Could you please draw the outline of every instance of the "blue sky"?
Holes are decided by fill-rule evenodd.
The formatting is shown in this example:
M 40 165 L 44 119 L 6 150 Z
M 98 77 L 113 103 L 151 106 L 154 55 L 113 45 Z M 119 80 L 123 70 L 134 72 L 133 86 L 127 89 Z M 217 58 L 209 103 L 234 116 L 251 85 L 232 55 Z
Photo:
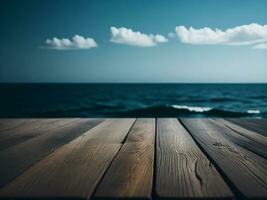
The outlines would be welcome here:
M 29 0 L 25 1 L 15 0 L 2 0 L 0 10 L 1 43 L 0 52 L 0 82 L 187 82 L 267 82 L 267 25 L 267 1 L 263 0 L 169 0 L 165 1 L 159 0 L 97 0 L 91 1 L 83 0 Z M 114 27 L 113 32 L 110 27 Z

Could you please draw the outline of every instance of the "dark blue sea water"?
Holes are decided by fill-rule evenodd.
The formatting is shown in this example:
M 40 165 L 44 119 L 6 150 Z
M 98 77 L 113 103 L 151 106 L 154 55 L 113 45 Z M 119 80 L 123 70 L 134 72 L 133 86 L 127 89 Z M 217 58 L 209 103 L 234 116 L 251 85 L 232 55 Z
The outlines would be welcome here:
M 264 118 L 267 117 L 267 84 L 0 84 L 0 117 L 260 117 Z

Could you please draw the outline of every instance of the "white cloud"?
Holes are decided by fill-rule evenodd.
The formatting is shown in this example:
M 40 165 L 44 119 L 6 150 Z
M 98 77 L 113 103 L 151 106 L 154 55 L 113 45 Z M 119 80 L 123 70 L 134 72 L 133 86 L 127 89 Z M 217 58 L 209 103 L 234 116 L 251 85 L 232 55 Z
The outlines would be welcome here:
M 254 23 L 247 25 L 237 26 L 233 28 L 225 29 L 227 30 L 214 29 L 207 27 L 196 29 L 192 27 L 188 28 L 184 26 L 177 26 L 175 29 L 176 35 L 182 43 L 195 44 L 203 44 L 216 45 L 214 44 L 223 45 L 251 45 L 261 43 L 267 41 L 267 25 L 261 25 Z
M 261 43 L 259 44 L 258 44 L 252 47 L 255 49 L 267 49 L 267 43 Z
M 119 28 L 113 27 L 110 28 L 111 32 L 111 37 L 110 41 L 114 43 L 131 45 L 145 47 L 149 47 L 157 45 L 159 43 L 164 43 L 168 41 L 169 40 L 162 35 L 157 34 L 157 35 L 150 34 L 148 35 L 140 32 L 136 32 L 131 29 L 129 29 L 122 27 Z
M 76 35 L 70 39 L 66 38 L 64 38 L 60 39 L 55 37 L 51 39 L 47 39 L 46 42 L 47 47 L 52 49 L 59 50 L 79 49 L 89 49 L 94 48 L 98 46 L 94 39 L 92 38 L 83 38 L 85 37 L 78 35 Z

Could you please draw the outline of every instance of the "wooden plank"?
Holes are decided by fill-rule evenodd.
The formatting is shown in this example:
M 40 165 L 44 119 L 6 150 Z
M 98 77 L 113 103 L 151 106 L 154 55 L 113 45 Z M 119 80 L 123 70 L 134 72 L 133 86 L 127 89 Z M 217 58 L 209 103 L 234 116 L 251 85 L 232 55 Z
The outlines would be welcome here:
M 110 164 L 112 160 L 119 150 L 127 134 L 135 120 L 133 119 L 111 119 L 105 121 L 64 146 L 48 156 L 34 165 L 6 186 L 0 190 L 0 197 L 4 198 L 5 197 L 40 198 L 72 198 L 89 199 L 97 184 Z
M 103 199 L 107 198 L 112 199 L 116 199 L 121 198 L 125 199 L 129 198 L 150 199 L 152 191 L 153 173 L 154 150 L 155 130 L 155 119 L 138 119 L 131 130 L 127 138 L 125 143 L 122 147 L 115 159 L 112 163 L 100 184 L 96 191 L 94 198 L 97 199 Z
M 217 165 L 220 170 L 242 195 L 241 196 L 249 199 L 260 198 L 267 198 L 267 161 L 263 158 L 242 147 L 242 145 L 238 145 L 238 141 L 233 141 L 229 135 L 237 134 L 231 130 L 225 127 L 221 126 L 217 124 L 213 121 L 209 119 L 182 119 L 183 123 L 201 146 Z
M 193 199 L 199 198 L 202 199 L 217 199 L 232 199 L 233 195 L 228 187 L 215 168 L 205 156 L 188 133 L 183 127 L 177 119 L 168 119 L 158 119 L 157 126 L 157 158 L 156 167 L 157 165 L 156 174 L 156 196 L 160 198 Z
M 37 121 L 37 119 L 20 118 L 1 118 L 0 121 L 0 132 L 13 129 L 19 127 L 19 126 L 23 126 L 25 124 L 31 123 L 35 121 Z
M 48 134 L 44 134 L 40 136 L 33 138 L 19 144 L 6 149 L 0 152 L 0 178 L 0 186 L 4 185 L 13 179 L 33 164 L 52 152 L 56 149 L 67 143 L 76 137 L 80 136 L 80 135 L 98 124 L 104 120 L 98 119 L 75 119 L 75 120 L 58 129 L 56 129 Z
M 224 126 L 234 131 L 228 132 L 228 136 L 232 138 L 230 139 L 233 141 L 244 148 L 245 148 L 267 159 L 267 138 L 260 134 L 258 134 L 254 132 L 239 126 L 226 120 L 222 119 L 216 119 L 215 123 L 220 124 L 218 125 Z M 232 134 L 235 133 L 237 134 Z
M 228 121 L 232 121 L 231 122 L 243 127 L 254 132 L 256 132 L 266 137 L 267 137 L 267 119 L 245 119 L 229 118 Z
M 13 146 L 40 135 L 46 134 L 56 129 L 66 125 L 67 123 L 71 123 L 71 122 L 76 120 L 74 119 L 22 119 L 24 120 L 16 119 L 11 119 L 9 120 L 0 120 L 1 121 L 0 130 L 0 151 L 10 147 Z

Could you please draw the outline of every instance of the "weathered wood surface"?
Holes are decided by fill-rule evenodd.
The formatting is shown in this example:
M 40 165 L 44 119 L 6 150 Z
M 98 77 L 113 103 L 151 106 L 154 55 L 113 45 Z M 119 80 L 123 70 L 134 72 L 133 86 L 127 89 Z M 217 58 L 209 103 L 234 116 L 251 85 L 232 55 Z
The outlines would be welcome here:
M 216 119 L 216 123 L 222 126 L 224 126 L 234 131 L 229 132 L 228 136 L 231 137 L 232 141 L 241 146 L 265 158 L 266 160 L 267 156 L 267 137 L 265 137 L 262 135 L 244 128 L 240 126 L 223 119 Z M 230 134 L 232 133 L 236 132 L 235 133 L 237 134 Z
M 0 135 L 2 131 L 13 129 L 17 127 L 22 126 L 24 124 L 29 124 L 35 121 L 37 121 L 37 119 L 29 119 L 25 118 L 27 119 L 21 118 L 7 119 L 3 118 L 5 119 L 0 119 Z
M 21 143 L 0 151 L 0 187 L 7 183 L 13 179 L 33 164 L 44 157 L 71 140 L 103 121 L 104 120 L 98 119 L 76 119 L 68 123 L 64 126 L 42 135 L 25 141 Z
M 27 128 L 27 126 L 33 126 L 37 120 L 38 119 L 1 119 L 0 122 L 0 150 L 2 150 L 9 147 L 9 146 L 17 144 L 20 140 L 24 140 L 31 137 L 24 136 L 19 133 L 24 132 L 19 130 L 23 129 L 23 127 Z M 18 138 L 17 138 L 12 134 L 17 135 Z M 17 139 L 12 139 L 14 137 Z
M 34 137 L 49 133 L 50 132 L 60 127 L 64 126 L 68 123 L 69 123 L 76 120 L 74 119 L 23 119 L 19 120 L 13 119 L 9 119 L 5 120 L 0 120 L 0 151 L 12 146 L 16 145 Z
M 247 129 L 258 133 L 266 137 L 267 137 L 267 119 L 245 119 L 229 118 L 230 119 L 225 119 L 232 122 Z
M 247 149 L 242 147 L 244 145 L 238 145 L 238 141 L 233 139 L 230 135 L 238 134 L 223 126 L 218 125 L 213 121 L 209 119 L 183 119 L 182 122 L 205 151 L 213 160 L 217 165 L 222 172 L 226 175 L 229 180 L 244 197 L 253 199 L 254 198 L 267 198 L 267 161 L 262 157 L 255 154 Z M 239 141 L 242 143 L 244 141 Z
M 160 119 L 116 119 L 88 119 L 71 118 L 67 119 L 0 119 L 0 199 L 39 199 L 126 199 L 227 199 L 231 198 L 240 199 L 267 199 L 267 139 L 266 135 L 267 125 L 266 120 L 246 119 L 180 119 L 182 120 L 164 118 Z
M 233 196 L 230 190 L 221 177 L 215 168 L 200 150 L 187 131 L 183 127 L 177 119 L 158 119 L 157 126 L 157 136 L 156 161 L 157 170 L 156 173 L 156 189 L 155 187 L 156 195 L 160 198 L 174 198 L 179 199 L 202 198 L 232 198 Z
M 124 198 L 124 199 L 128 198 L 151 199 L 153 176 L 154 148 L 155 132 L 155 119 L 138 119 L 131 130 L 125 142 L 120 151 L 111 165 L 97 189 L 94 198 L 98 199 L 107 198 L 114 198 L 112 199 Z
M 0 197 L 20 197 L 45 198 L 49 197 L 54 198 L 79 198 L 88 199 L 92 194 L 96 186 L 113 159 L 121 147 L 122 143 L 135 120 L 133 119 L 111 119 L 103 122 L 72 141 L 40 161 L 31 167 L 25 172 L 0 190 Z

